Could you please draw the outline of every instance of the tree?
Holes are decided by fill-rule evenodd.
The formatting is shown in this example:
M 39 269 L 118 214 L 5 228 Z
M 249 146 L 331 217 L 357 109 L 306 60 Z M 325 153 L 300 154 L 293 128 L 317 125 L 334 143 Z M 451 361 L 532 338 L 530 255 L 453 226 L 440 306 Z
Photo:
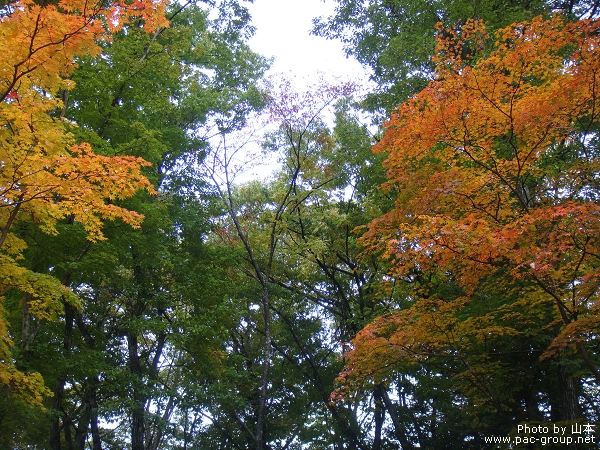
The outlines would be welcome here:
M 372 0 L 367 2 L 352 0 L 338 0 L 335 14 L 327 18 L 316 19 L 313 33 L 332 39 L 339 39 L 344 43 L 346 52 L 371 70 L 371 77 L 377 87 L 362 103 L 366 109 L 386 117 L 393 108 L 424 88 L 433 75 L 434 67 L 431 58 L 435 49 L 435 26 L 439 21 L 447 27 L 463 24 L 468 18 L 483 20 L 489 30 L 496 30 L 515 22 L 529 19 L 538 14 L 559 10 L 575 17 L 592 17 L 598 13 L 599 2 L 595 0 L 570 1 L 538 0 L 510 1 L 502 0 L 452 1 L 440 0 L 434 1 L 416 0 Z
M 386 299 L 377 288 L 377 282 L 384 273 L 376 261 L 359 261 L 357 257 L 360 251 L 356 243 L 355 228 L 366 225 L 378 208 L 386 208 L 375 186 L 384 179 L 378 158 L 370 150 L 374 139 L 354 115 L 351 98 L 345 97 L 337 101 L 335 107 L 335 126 L 332 130 L 322 120 L 309 127 L 304 127 L 301 120 L 294 119 L 293 108 L 289 108 L 290 128 L 270 143 L 277 148 L 295 147 L 304 150 L 301 179 L 294 192 L 295 208 L 284 220 L 277 268 L 272 281 L 287 291 L 288 303 L 275 306 L 282 332 L 278 335 L 289 335 L 290 341 L 286 346 L 279 342 L 278 349 L 285 348 L 287 359 L 296 362 L 296 370 L 302 374 L 313 392 L 313 424 L 302 442 L 312 447 L 357 448 L 377 448 L 385 438 L 378 394 L 344 405 L 331 403 L 328 398 L 333 386 L 333 375 L 340 367 L 341 343 L 351 338 L 379 311 L 385 309 Z M 319 429 L 318 423 L 324 423 L 324 429 Z M 311 102 L 299 101 L 303 106 Z
M 133 230 L 114 220 L 107 221 L 101 231 L 106 240 L 88 241 L 79 219 L 56 217 L 57 236 L 44 236 L 39 223 L 25 220 L 15 224 L 15 232 L 28 246 L 24 253 L 23 267 L 69 286 L 73 303 L 62 306 L 55 314 L 61 319 L 53 322 L 22 314 L 17 295 L 8 296 L 5 304 L 15 346 L 12 354 L 19 368 L 40 373 L 54 398 L 45 402 L 48 412 L 22 422 L 35 425 L 9 438 L 17 445 L 39 444 L 53 448 L 83 448 L 88 442 L 96 448 L 111 447 L 155 448 L 178 444 L 177 422 L 184 407 L 179 401 L 183 362 L 191 344 L 179 334 L 183 328 L 189 335 L 215 340 L 225 308 L 205 292 L 211 270 L 201 243 L 209 227 L 206 219 L 212 199 L 200 177 L 185 166 L 201 161 L 212 124 L 224 117 L 240 124 L 246 113 L 262 103 L 255 81 L 265 69 L 266 61 L 246 46 L 248 19 L 245 9 L 235 9 L 235 2 L 224 2 L 216 16 L 213 10 L 187 3 L 166 8 L 170 26 L 162 22 L 148 33 L 137 3 L 127 24 L 111 30 L 110 39 L 98 39 L 98 51 L 77 54 L 77 66 L 65 75 L 73 89 L 57 89 L 57 107 L 51 111 L 57 123 L 62 123 L 74 142 L 88 142 L 106 161 L 144 161 L 145 186 L 156 195 L 142 192 L 132 197 L 111 199 L 112 208 L 142 213 L 146 220 Z M 7 404 L 7 420 L 18 425 L 20 408 Z M 2 439 L 9 434 L 10 425 L 0 427 Z M 116 423 L 114 429 L 101 425 L 108 422 Z M 205 345 L 206 356 L 215 346 Z
M 232 332 L 231 341 L 227 346 L 231 364 L 236 364 L 238 376 L 245 383 L 229 389 L 240 393 L 237 398 L 222 407 L 238 424 L 237 433 L 250 438 L 257 449 L 263 446 L 297 446 L 304 442 L 319 446 L 333 438 L 337 442 L 349 439 L 355 449 L 360 431 L 356 423 L 350 425 L 335 407 L 329 407 L 328 397 L 332 372 L 330 364 L 336 364 L 328 339 L 320 335 L 328 314 L 295 289 L 301 283 L 299 274 L 308 269 L 297 253 L 300 247 L 309 252 L 311 244 L 321 253 L 325 244 L 308 227 L 304 236 L 294 236 L 303 225 L 296 220 L 309 222 L 304 210 L 319 211 L 314 220 L 334 210 L 337 206 L 321 209 L 318 204 L 332 192 L 341 189 L 337 171 L 330 170 L 325 154 L 331 150 L 332 139 L 322 118 L 323 112 L 354 89 L 348 84 L 333 86 L 324 84 L 313 90 L 302 93 L 295 92 L 289 79 L 269 86 L 269 114 L 277 129 L 267 134 L 263 148 L 279 155 L 282 168 L 269 183 L 254 182 L 238 187 L 234 184 L 235 174 L 244 166 L 242 152 L 247 151 L 248 137 L 236 141 L 227 134 L 218 149 L 205 163 L 223 200 L 228 217 L 222 220 L 221 238 L 231 245 L 238 245 L 244 257 L 232 270 L 240 271 L 250 278 L 246 288 L 236 287 L 231 294 L 245 312 Z M 316 417 L 321 417 L 335 428 L 335 436 L 329 437 Z M 211 412 L 215 425 L 219 424 L 219 415 Z M 306 422 L 311 423 L 310 430 L 301 431 Z M 256 386 L 247 393 L 247 383 Z
M 438 40 L 435 78 L 424 90 L 400 106 L 386 125 L 386 134 L 374 151 L 385 152 L 388 181 L 384 187 L 397 197 L 393 209 L 372 222 L 362 240 L 369 253 L 375 252 L 392 263 L 389 277 L 409 287 L 404 307 L 373 322 L 358 334 L 347 356 L 349 362 L 339 378 L 339 394 L 348 395 L 357 386 L 377 381 L 390 382 L 401 367 L 430 368 L 450 375 L 459 394 L 471 403 L 474 413 L 520 411 L 526 415 L 506 414 L 508 426 L 520 420 L 542 420 L 547 403 L 553 420 L 575 420 L 588 408 L 583 391 L 587 384 L 597 385 L 599 373 L 595 330 L 598 325 L 599 254 L 598 227 L 598 99 L 596 93 L 598 22 L 590 19 L 568 24 L 560 14 L 551 19 L 518 23 L 497 32 L 493 42 L 480 22 L 468 22 L 459 30 L 445 30 Z M 524 395 L 511 379 L 515 366 L 541 390 L 532 397 Z
M 26 269 L 19 261 L 26 243 L 12 231 L 19 222 L 30 221 L 38 222 L 47 234 L 56 233 L 56 222 L 69 216 L 83 225 L 90 240 L 104 239 L 101 229 L 103 221 L 120 219 L 135 227 L 139 226 L 143 216 L 117 205 L 113 201 L 131 196 L 140 189 L 154 190 L 140 170 L 148 164 L 139 157 L 107 157 L 95 154 L 89 144 L 76 142 L 69 130 L 71 126 L 59 113 L 63 105 L 60 93 L 73 88 L 68 78 L 75 67 L 75 58 L 87 54 L 99 54 L 98 40 L 108 38 L 112 32 L 134 17 L 145 22 L 148 32 L 165 25 L 162 2 L 140 2 L 128 6 L 118 3 L 105 7 L 103 3 L 67 2 L 44 6 L 25 0 L 4 5 L 0 26 L 3 54 L 0 70 L 0 112 L 2 125 L 0 132 L 0 183 L 1 189 L 0 234 L 2 298 L 16 290 L 23 295 L 23 307 L 40 320 L 54 318 L 61 310 L 64 302 L 77 304 L 76 298 L 55 278 Z M 23 373 L 16 368 L 11 349 L 13 343 L 2 312 L 0 314 L 0 332 L 2 360 L 0 364 L 0 387 L 5 394 L 39 405 L 47 392 L 38 373 Z M 1 411 L 0 418 L 4 418 L 6 411 Z

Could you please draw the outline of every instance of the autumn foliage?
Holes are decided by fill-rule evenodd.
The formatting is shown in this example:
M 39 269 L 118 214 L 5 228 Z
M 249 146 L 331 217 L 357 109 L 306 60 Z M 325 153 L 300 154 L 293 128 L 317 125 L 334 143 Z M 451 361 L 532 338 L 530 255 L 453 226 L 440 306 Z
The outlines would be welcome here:
M 600 233 L 598 121 L 600 109 L 598 93 L 600 22 L 589 19 L 567 24 L 559 15 L 549 20 L 539 18 L 500 30 L 495 36 L 488 36 L 481 23 L 472 21 L 459 29 L 439 30 L 435 79 L 421 92 L 399 107 L 388 122 L 386 134 L 373 150 L 385 153 L 388 181 L 384 188 L 396 197 L 394 209 L 371 223 L 362 240 L 368 254 L 380 254 L 391 262 L 390 280 L 408 286 L 405 307 L 374 321 L 355 337 L 334 398 L 347 395 L 359 386 L 387 380 L 400 366 L 445 364 L 465 386 L 476 387 L 485 400 L 492 398 L 485 381 L 501 366 L 502 343 L 542 335 L 550 336 L 535 358 L 548 359 L 573 358 L 598 379 L 598 365 L 590 351 L 600 323 Z M 432 287 L 437 281 L 453 288 L 444 290 Z
M 143 159 L 125 156 L 105 156 L 96 154 L 89 144 L 76 142 L 69 130 L 77 125 L 64 120 L 63 99 L 74 86 L 69 77 L 75 68 L 77 56 L 100 54 L 100 41 L 110 39 L 111 34 L 129 23 L 145 26 L 149 32 L 166 25 L 163 2 L 136 0 L 132 2 L 107 2 L 79 0 L 62 1 L 43 6 L 30 0 L 23 0 L 5 4 L 0 22 L 0 44 L 2 56 L 0 60 L 0 296 L 12 289 L 31 295 L 32 313 L 41 319 L 52 318 L 61 309 L 62 301 L 76 301 L 73 295 L 50 276 L 34 273 L 21 266 L 19 262 L 25 243 L 10 230 L 22 220 L 37 222 L 46 233 L 55 233 L 57 221 L 69 217 L 83 225 L 90 240 L 102 239 L 101 223 L 108 219 L 120 219 L 133 226 L 138 226 L 143 216 L 116 205 L 115 201 L 131 196 L 140 189 L 153 190 L 141 169 L 148 164 Z M 40 375 L 18 372 L 12 361 L 11 350 L 12 342 L 0 309 L 0 388 L 10 386 L 10 391 L 39 404 L 44 390 Z

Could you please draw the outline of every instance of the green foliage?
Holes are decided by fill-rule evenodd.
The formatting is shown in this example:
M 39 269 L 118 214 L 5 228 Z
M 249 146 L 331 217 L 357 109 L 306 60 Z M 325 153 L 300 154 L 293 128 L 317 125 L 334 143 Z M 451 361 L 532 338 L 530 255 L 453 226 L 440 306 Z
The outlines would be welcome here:
M 363 101 L 363 107 L 384 117 L 399 104 L 424 88 L 433 75 L 433 65 L 431 59 L 435 49 L 436 24 L 440 22 L 445 26 L 452 26 L 463 23 L 470 18 L 483 20 L 492 30 L 548 12 L 554 7 L 562 8 L 541 0 L 531 1 L 476 0 L 452 1 L 440 0 L 434 1 L 418 0 L 374 0 L 367 2 L 352 0 L 338 0 L 335 15 L 315 20 L 313 32 L 320 36 L 340 40 L 344 43 L 346 52 L 371 70 L 371 77 L 378 87 Z M 586 6 L 589 2 L 577 2 L 577 8 Z
M 444 147 L 440 142 L 429 156 L 411 161 L 420 174 L 380 188 L 393 173 L 394 155 L 372 152 L 372 146 L 386 137 L 366 126 L 365 110 L 381 115 L 422 89 L 433 76 L 435 36 L 462 43 L 453 49 L 459 70 L 478 61 L 479 36 L 465 38 L 461 27 L 470 18 L 482 18 L 490 30 L 567 5 L 572 16 L 594 13 L 597 2 L 491 1 L 339 1 L 335 16 L 315 21 L 315 33 L 344 41 L 347 52 L 371 69 L 377 88 L 357 106 L 352 84 L 321 85 L 305 93 L 296 92 L 289 80 L 258 81 L 269 63 L 246 45 L 253 32 L 248 11 L 236 0 L 172 5 L 169 10 L 171 25 L 146 34 L 135 16 L 109 40 L 101 40 L 102 55 L 81 55 L 49 114 L 78 142 L 88 142 L 98 155 L 142 157 L 152 165 L 143 169 L 157 191 L 110 202 L 145 216 L 136 231 L 115 219 L 103 222 L 104 241 L 91 243 L 78 216 L 60 217 L 52 237 L 35 217 L 15 224 L 4 244 L 0 276 L 4 324 L 0 322 L 0 386 L 20 382 L 20 395 L 0 393 L 0 447 L 67 449 L 299 449 L 485 448 L 484 435 L 509 435 L 515 423 L 565 419 L 567 407 L 579 396 L 585 417 L 598 417 L 596 384 L 583 379 L 582 365 L 564 343 L 570 332 L 582 339 L 579 326 L 561 329 L 559 316 L 524 277 L 526 264 L 509 285 L 506 267 L 474 272 L 471 285 L 461 284 L 459 259 L 446 266 L 431 257 L 431 246 L 421 249 L 419 263 L 396 271 L 398 261 L 416 251 L 425 209 L 439 210 L 450 204 L 430 201 L 443 191 Z M 509 197 L 507 204 L 516 205 L 520 195 L 555 190 L 550 203 L 569 193 L 573 202 L 597 202 L 597 170 L 589 169 L 599 150 L 594 113 L 571 124 L 583 138 L 554 143 Z M 266 180 L 233 184 L 245 146 L 235 139 L 263 107 L 272 122 L 260 151 L 277 159 L 281 168 Z M 403 240 L 394 220 L 398 203 L 414 201 L 414 211 L 407 212 L 414 238 Z M 494 139 L 491 157 L 514 162 L 512 134 L 506 133 Z M 382 224 L 397 245 L 386 249 L 367 226 L 372 222 Z M 349 362 L 359 379 L 354 390 L 331 392 L 346 375 Z M 431 176 L 442 186 L 421 202 L 414 200 Z M 478 164 L 453 158 L 453 169 L 475 171 Z M 331 111 L 336 123 L 330 127 L 322 112 Z M 473 248 L 491 244 L 481 229 L 482 238 Z M 589 314 L 584 324 L 590 331 L 595 319 Z M 229 171 L 225 182 L 219 181 L 218 170 Z M 539 358 L 556 341 L 550 358 Z M 399 133 L 398 143 L 417 136 Z M 561 177 L 565 170 L 576 175 L 566 182 Z M 527 240 L 527 232 L 517 239 L 515 249 Z M 487 185 L 472 191 L 487 196 Z M 563 246 L 562 261 L 574 246 Z M 463 206 L 448 210 L 462 217 Z M 9 14 L 11 6 L 3 5 L 0 15 Z
M 26 264 L 38 273 L 27 312 L 16 296 L 6 301 L 14 339 L 21 347 L 16 362 L 19 368 L 40 372 L 53 395 L 46 399 L 48 414 L 39 413 L 35 427 L 14 428 L 14 433 L 0 432 L 3 442 L 17 441 L 22 445 L 41 443 L 48 448 L 82 448 L 86 440 L 102 441 L 107 448 L 122 448 L 126 441 L 134 448 L 177 444 L 172 422 L 179 395 L 177 380 L 185 380 L 177 367 L 197 358 L 196 375 L 215 380 L 221 368 L 224 323 L 231 317 L 230 307 L 218 293 L 224 281 L 216 261 L 227 253 L 217 249 L 207 251 L 203 242 L 210 227 L 207 215 L 215 210 L 213 197 L 203 181 L 184 166 L 190 161 L 201 162 L 212 127 L 241 127 L 248 112 L 262 105 L 263 97 L 255 83 L 267 66 L 265 60 L 251 51 L 241 39 L 246 37 L 248 15 L 232 3 L 214 20 L 209 10 L 196 5 L 172 6 L 170 28 L 159 28 L 152 36 L 131 25 L 101 44 L 103 55 L 81 57 L 72 78 L 75 88 L 63 94 L 64 108 L 56 113 L 77 124 L 71 130 L 76 139 L 89 142 L 97 153 L 108 155 L 136 155 L 152 163 L 146 173 L 160 193 L 156 195 L 142 194 L 121 203 L 145 216 L 141 229 L 133 231 L 115 221 L 107 221 L 102 231 L 108 240 L 93 244 L 87 241 L 80 222 L 72 220 L 57 224 L 57 236 L 45 237 L 34 223 L 21 227 L 20 236 L 28 245 Z M 49 281 L 62 287 L 63 299 L 52 309 L 36 310 L 37 299 L 45 295 Z M 8 421 L 18 404 L 2 404 L 2 418 Z M 113 424 L 114 430 L 102 429 L 102 421 Z M 52 317 L 61 316 L 58 322 L 47 322 Z M 140 426 L 128 429 L 128 421 Z

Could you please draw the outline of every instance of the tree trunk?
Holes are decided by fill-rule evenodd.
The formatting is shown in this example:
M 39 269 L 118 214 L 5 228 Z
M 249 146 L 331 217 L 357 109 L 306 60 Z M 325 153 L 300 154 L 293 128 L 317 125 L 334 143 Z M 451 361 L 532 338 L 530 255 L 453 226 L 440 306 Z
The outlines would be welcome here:
M 560 403 L 559 420 L 570 421 L 576 421 L 580 416 L 578 398 L 575 379 L 569 374 L 567 369 L 562 365 L 558 365 L 558 379 L 560 391 Z
M 94 385 L 94 389 L 92 401 L 92 406 L 90 422 L 90 429 L 92 437 L 92 443 L 93 445 L 92 450 L 102 450 L 101 438 L 100 437 L 98 423 L 98 406 L 95 387 Z M 94 381 L 95 381 L 95 385 L 99 382 L 98 377 L 96 377 Z
M 414 447 L 407 437 L 405 432 L 406 428 L 402 423 L 400 418 L 397 413 L 395 406 L 389 397 L 385 389 L 382 393 L 382 399 L 391 418 L 392 422 L 394 426 L 394 435 L 400 442 L 402 450 L 412 450 Z
M 128 352 L 128 364 L 130 373 L 132 377 L 133 400 L 133 404 L 131 412 L 131 450 L 145 450 L 144 445 L 145 421 L 145 397 L 142 392 L 142 370 L 139 359 L 138 344 L 137 336 L 132 332 L 127 332 Z
M 264 283 L 262 287 L 262 303 L 265 337 L 264 335 L 263 358 L 263 368 L 257 415 L 255 440 L 256 450 L 265 450 L 266 412 L 266 405 L 268 394 L 268 386 L 269 382 L 272 353 L 271 318 L 268 280 L 264 277 Z
M 61 421 L 58 413 L 62 405 L 62 401 L 66 379 L 66 373 L 62 373 L 58 378 L 55 384 L 52 404 L 52 408 L 54 411 L 55 417 L 52 418 L 50 426 L 50 433 L 49 446 L 51 450 L 61 450 Z
M 382 441 L 381 437 L 383 424 L 385 417 L 385 410 L 382 397 L 383 397 L 382 391 L 385 389 L 383 385 L 379 385 L 375 388 L 374 395 L 374 401 L 375 405 L 374 412 L 374 419 L 375 423 L 374 438 L 372 450 L 380 450 Z
M 50 436 L 49 445 L 51 450 L 61 450 L 61 428 L 60 419 L 58 412 L 62 410 L 62 403 L 67 376 L 66 370 L 58 376 L 54 389 L 54 395 L 52 403 L 52 408 L 55 412 L 55 416 L 52 418 L 50 426 Z M 64 307 L 65 309 L 65 322 L 63 344 L 63 349 L 67 358 L 71 353 L 73 337 L 74 320 L 76 311 L 72 305 L 66 303 Z

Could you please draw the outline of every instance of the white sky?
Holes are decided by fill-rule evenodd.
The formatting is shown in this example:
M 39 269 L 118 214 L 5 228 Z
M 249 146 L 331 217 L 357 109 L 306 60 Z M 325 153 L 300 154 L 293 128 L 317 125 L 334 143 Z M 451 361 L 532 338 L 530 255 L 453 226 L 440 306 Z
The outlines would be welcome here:
M 313 17 L 328 16 L 334 12 L 335 2 L 320 0 L 254 0 L 253 4 L 247 4 L 252 16 L 252 24 L 258 29 L 250 44 L 253 50 L 268 57 L 275 56 L 275 61 L 269 74 L 292 72 L 298 80 L 314 78 L 319 71 L 363 84 L 368 80 L 368 76 L 357 61 L 345 57 L 341 43 L 310 35 Z
M 310 35 L 313 17 L 328 16 L 334 12 L 335 2 L 331 0 L 254 0 L 252 4 L 244 3 L 252 15 L 252 25 L 257 29 L 249 44 L 252 50 L 265 56 L 276 58 L 266 76 L 281 74 L 292 81 L 299 92 L 323 81 L 336 85 L 350 80 L 358 86 L 368 86 L 369 75 L 356 60 L 346 58 L 341 42 Z M 267 163 L 263 160 L 259 165 L 248 164 L 247 169 L 243 169 L 235 181 L 246 182 L 255 179 L 264 179 L 269 177 L 278 164 L 272 161 Z M 241 152 L 240 165 L 245 166 L 246 153 Z M 255 144 L 248 144 L 247 148 L 254 148 Z

